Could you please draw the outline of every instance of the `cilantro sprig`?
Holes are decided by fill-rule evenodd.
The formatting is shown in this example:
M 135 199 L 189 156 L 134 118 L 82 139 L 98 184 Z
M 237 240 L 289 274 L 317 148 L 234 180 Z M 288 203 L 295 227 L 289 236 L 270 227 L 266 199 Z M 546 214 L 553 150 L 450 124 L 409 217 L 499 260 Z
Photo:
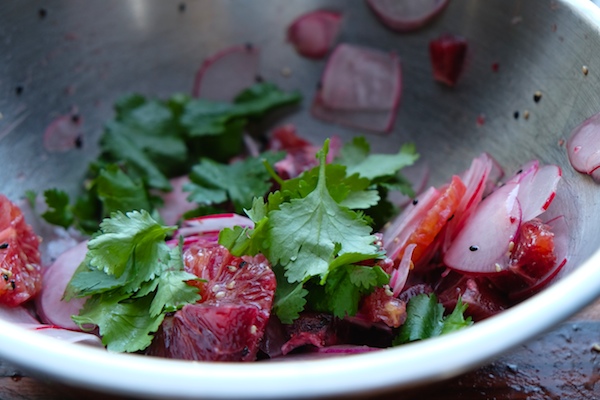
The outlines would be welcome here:
M 240 93 L 232 103 L 217 102 L 191 98 L 186 95 L 176 94 L 165 100 L 147 98 L 138 94 L 125 95 L 115 103 L 115 117 L 106 123 L 100 141 L 101 154 L 90 165 L 83 194 L 72 203 L 67 193 L 56 188 L 43 192 L 49 210 L 42 215 L 47 222 L 65 227 L 73 226 L 90 235 L 95 232 L 101 220 L 116 211 L 126 212 L 142 208 L 156 216 L 155 210 L 162 204 L 156 192 L 167 192 L 172 189 L 168 179 L 188 173 L 197 163 L 196 174 L 202 181 L 203 172 L 214 166 L 223 177 L 235 176 L 245 165 L 228 168 L 218 163 L 226 162 L 243 152 L 243 133 L 249 124 L 277 108 L 297 104 L 301 99 L 299 92 L 284 92 L 272 83 L 263 82 L 254 85 Z M 206 207 L 205 197 L 211 191 L 202 189 L 216 189 L 210 202 L 218 207 L 229 206 L 216 200 L 224 200 L 233 202 L 235 210 L 241 211 L 253 197 L 262 195 L 269 189 L 261 179 L 265 170 L 260 165 L 262 175 L 245 182 L 245 190 L 236 197 L 234 184 L 244 184 L 239 178 L 226 188 L 206 186 L 200 181 L 192 190 L 194 199 Z M 241 200 L 242 194 L 248 195 L 247 199 Z M 255 165 L 250 171 L 257 173 Z
M 278 284 L 274 305 L 275 312 L 283 323 L 290 323 L 306 308 L 329 312 L 339 317 L 356 314 L 362 296 L 387 283 L 390 277 L 380 268 L 363 265 L 367 260 L 380 259 L 385 255 L 376 245 L 369 218 L 360 210 L 369 209 L 381 200 L 374 183 L 375 179 L 386 178 L 397 173 L 400 168 L 411 163 L 417 157 L 412 149 L 405 149 L 385 161 L 393 163 L 393 167 L 385 173 L 372 173 L 365 177 L 361 177 L 361 171 L 369 168 L 356 167 L 349 175 L 347 166 L 339 164 L 325 164 L 330 142 L 326 140 L 322 149 L 317 155 L 320 165 L 296 178 L 283 181 L 278 178 L 281 188 L 268 196 L 266 201 L 257 197 L 246 214 L 255 222 L 255 229 L 236 227 L 221 231 L 219 242 L 226 247 L 235 255 L 262 253 L 270 260 L 276 272 Z
M 89 297 L 78 315 L 71 318 L 83 328 L 98 327 L 103 343 L 112 352 L 136 352 L 150 345 L 153 335 L 161 324 L 167 312 L 176 311 L 185 305 L 200 300 L 198 289 L 185 283 L 198 278 L 184 270 L 180 246 L 170 249 L 165 242 L 166 236 L 172 233 L 176 227 L 161 226 L 144 210 L 125 213 L 117 212 L 102 222 L 98 234 L 88 242 L 88 251 L 84 260 L 70 281 L 65 294 L 67 300 L 74 297 Z

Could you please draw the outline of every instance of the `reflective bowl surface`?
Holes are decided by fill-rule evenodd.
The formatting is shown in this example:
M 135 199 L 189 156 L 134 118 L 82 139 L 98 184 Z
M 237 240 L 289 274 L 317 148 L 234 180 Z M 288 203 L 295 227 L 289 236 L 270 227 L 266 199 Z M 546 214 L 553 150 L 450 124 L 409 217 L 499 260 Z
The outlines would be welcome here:
M 40 19 L 41 2 L 29 1 L 0 3 L 0 157 L 3 175 L 0 191 L 16 200 L 27 190 L 60 187 L 75 192 L 89 162 L 98 152 L 96 142 L 118 96 L 129 91 L 158 96 L 190 91 L 195 71 L 206 56 L 232 44 L 251 42 L 262 49 L 261 76 L 285 89 L 300 89 L 305 97 L 301 111 L 276 122 L 295 123 L 301 134 L 317 141 L 335 133 L 346 139 L 361 133 L 313 120 L 307 111 L 325 62 L 300 58 L 285 40 L 285 30 L 290 21 L 305 11 L 321 8 L 343 11 L 344 23 L 339 41 L 396 51 L 402 59 L 404 92 L 393 134 L 368 136 L 377 151 L 394 151 L 405 141 L 414 141 L 420 154 L 432 164 L 432 183 L 438 184 L 466 168 L 473 157 L 486 150 L 509 172 L 532 158 L 562 166 L 563 174 L 559 195 L 549 212 L 566 215 L 571 231 L 569 261 L 559 280 L 546 290 L 503 313 L 455 334 L 368 354 L 322 360 L 242 364 L 187 362 L 110 353 L 97 349 L 65 344 L 0 321 L 0 356 L 35 375 L 86 388 L 149 398 L 270 398 L 339 395 L 411 387 L 451 377 L 474 368 L 561 322 L 600 295 L 600 186 L 570 168 L 563 143 L 576 125 L 600 110 L 600 13 L 590 1 L 452 0 L 446 10 L 428 26 L 414 33 L 394 34 L 379 23 L 363 1 L 321 0 L 187 1 L 184 13 L 179 10 L 179 2 L 152 0 L 62 1 L 42 4 L 48 14 Z M 468 38 L 469 52 L 466 69 L 457 87 L 450 89 L 433 82 L 427 49 L 428 41 L 447 31 Z M 84 119 L 84 148 L 60 154 L 46 152 L 41 140 L 45 127 L 57 116 L 75 107 Z M 536 91 L 544 93 L 538 104 L 532 100 Z M 293 71 L 289 77 L 281 73 L 283 67 Z

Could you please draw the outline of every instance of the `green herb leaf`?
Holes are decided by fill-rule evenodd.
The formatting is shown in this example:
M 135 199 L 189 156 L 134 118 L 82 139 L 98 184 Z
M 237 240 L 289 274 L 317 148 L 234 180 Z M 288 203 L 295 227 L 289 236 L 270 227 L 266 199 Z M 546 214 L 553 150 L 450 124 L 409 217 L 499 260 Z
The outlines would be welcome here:
M 46 203 L 48 206 L 48 210 L 41 215 L 49 223 L 67 228 L 74 222 L 74 216 L 69 203 L 69 196 L 66 192 L 56 189 L 50 189 L 43 192 Z
M 316 188 L 305 197 L 300 199 L 293 199 L 288 203 L 282 203 L 278 209 L 269 213 L 268 230 L 269 248 L 268 257 L 272 263 L 279 263 L 286 268 L 286 276 L 290 282 L 300 282 L 312 276 L 326 276 L 330 262 L 335 256 L 336 244 L 340 244 L 339 255 L 346 253 L 361 253 L 375 258 L 380 254 L 374 245 L 375 237 L 370 234 L 371 229 L 358 214 L 337 204 L 330 194 L 327 188 L 325 168 L 325 159 L 328 149 L 328 141 L 326 141 L 323 150 L 319 153 L 320 165 L 319 178 Z
M 188 200 L 207 205 L 224 202 L 229 199 L 233 204 L 236 212 L 241 213 L 243 209 L 251 207 L 253 198 L 265 195 L 271 186 L 270 175 L 263 165 L 264 161 L 272 164 L 284 158 L 284 153 L 264 153 L 260 156 L 247 158 L 230 164 L 221 164 L 208 159 L 202 159 L 199 165 L 194 166 L 190 175 L 191 182 L 183 188 L 191 193 Z
M 186 281 L 198 279 L 193 275 L 185 272 L 180 246 L 171 250 L 165 242 L 166 235 L 172 232 L 174 227 L 161 226 L 145 211 L 133 211 L 125 214 L 118 212 L 102 222 L 101 231 L 88 242 L 88 252 L 84 261 L 76 271 L 65 291 L 65 298 L 90 296 L 78 316 L 72 316 L 73 320 L 81 326 L 98 326 L 104 344 L 112 351 L 136 352 L 147 347 L 167 312 L 175 311 L 188 304 L 197 302 L 200 298 L 197 288 L 187 284 Z
M 410 299 L 407 306 L 407 317 L 406 322 L 402 326 L 399 334 L 394 341 L 394 345 L 430 338 L 470 326 L 472 322 L 470 317 L 465 319 L 463 314 L 467 306 L 459 299 L 455 309 L 451 315 L 444 317 L 444 309 L 442 305 L 438 303 L 437 298 L 434 294 L 421 294 Z
M 273 306 L 273 310 L 281 322 L 285 324 L 290 324 L 299 317 L 299 313 L 303 311 L 307 301 L 306 298 L 308 291 L 303 288 L 303 283 L 289 283 L 283 275 L 282 268 L 275 267 L 274 271 L 276 275 L 278 284 L 277 285 Z
M 136 352 L 149 346 L 153 338 L 152 333 L 157 331 L 164 318 L 164 314 L 160 314 L 154 317 L 150 316 L 148 311 L 154 296 L 150 295 L 132 301 L 125 296 L 116 294 L 103 294 L 89 298 L 84 305 L 78 316 L 72 316 L 73 320 L 82 327 L 93 325 L 98 326 L 102 341 L 109 351 L 118 352 Z

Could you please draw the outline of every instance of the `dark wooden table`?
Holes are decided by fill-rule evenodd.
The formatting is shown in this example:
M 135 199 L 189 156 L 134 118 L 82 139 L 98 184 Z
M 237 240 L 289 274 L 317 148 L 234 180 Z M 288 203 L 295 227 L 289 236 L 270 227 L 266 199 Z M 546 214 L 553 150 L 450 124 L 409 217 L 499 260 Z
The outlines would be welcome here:
M 526 399 L 530 400 L 555 399 L 569 400 L 600 399 L 600 300 L 571 319 L 553 330 L 507 354 L 486 366 L 448 381 L 409 391 L 395 392 L 360 398 L 364 400 L 429 399 L 485 399 L 508 400 Z M 127 398 L 70 388 L 24 376 L 12 376 L 14 369 L 7 365 L 0 380 L 0 400 L 48 400 L 81 399 L 92 400 L 96 399 L 123 400 Z

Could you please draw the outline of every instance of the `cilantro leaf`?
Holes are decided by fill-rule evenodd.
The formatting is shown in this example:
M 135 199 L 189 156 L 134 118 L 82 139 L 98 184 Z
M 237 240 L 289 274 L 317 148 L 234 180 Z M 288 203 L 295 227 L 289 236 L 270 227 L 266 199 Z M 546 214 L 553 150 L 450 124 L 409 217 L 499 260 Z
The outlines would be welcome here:
M 152 219 L 149 213 L 143 210 L 126 213 L 117 212 L 102 222 L 100 231 L 88 243 L 88 253 L 69 283 L 65 292 L 65 298 L 90 296 L 77 316 L 71 318 L 82 327 L 98 326 L 103 342 L 110 351 L 133 352 L 141 350 L 148 346 L 167 312 L 176 311 L 186 304 L 194 303 L 200 299 L 198 288 L 186 284 L 197 277 L 184 271 L 181 246 L 171 250 L 164 241 L 167 234 L 173 231 L 174 227 L 162 226 Z
M 233 104 L 196 99 L 190 101 L 185 108 L 181 121 L 182 125 L 188 129 L 191 136 L 201 136 L 222 135 L 229 130 L 228 124 L 235 119 L 243 119 L 260 117 L 273 108 L 298 103 L 301 99 L 300 93 L 287 93 L 279 90 L 276 85 L 264 82 L 255 84 L 238 95 Z
M 105 219 L 100 225 L 101 234 L 91 239 L 88 243 L 89 264 L 110 275 L 121 276 L 133 260 L 137 265 L 146 265 L 151 266 L 156 265 L 158 260 L 168 260 L 169 249 L 164 242 L 166 236 L 174 231 L 176 227 L 163 227 L 154 220 L 146 210 L 134 211 L 124 214 L 120 212 L 114 213 L 109 219 Z M 157 272 L 155 268 L 149 267 L 145 275 L 150 278 Z
M 329 142 L 326 140 L 323 150 L 319 152 L 320 166 L 318 182 L 316 188 L 305 197 L 281 204 L 279 209 L 269 213 L 268 228 L 268 238 L 269 242 L 268 257 L 272 263 L 280 263 L 286 270 L 286 276 L 290 282 L 298 282 L 312 276 L 326 276 L 330 261 L 335 257 L 336 244 L 340 244 L 339 255 L 346 253 L 362 253 L 375 258 L 380 254 L 374 245 L 375 237 L 371 234 L 371 229 L 358 214 L 336 203 L 327 190 L 325 162 Z
M 278 284 L 276 290 L 273 305 L 273 310 L 281 322 L 285 324 L 290 324 L 299 317 L 299 313 L 303 311 L 307 301 L 306 298 L 308 291 L 304 288 L 302 282 L 296 283 L 289 283 L 283 275 L 282 268 L 275 267 L 274 271 L 276 275 Z
M 332 312 L 334 316 L 341 318 L 348 316 L 352 316 L 357 313 L 360 299 L 366 294 L 371 293 L 375 288 L 383 285 L 389 283 L 389 276 L 378 266 L 374 267 L 357 265 L 347 265 L 334 269 L 328 276 L 325 285 L 326 303 L 328 311 Z
M 414 144 L 404 144 L 397 154 L 369 154 L 370 148 L 367 141 L 364 137 L 357 137 L 350 143 L 345 145 L 340 152 L 340 157 L 335 161 L 348 167 L 347 172 L 350 175 L 357 173 L 362 177 L 372 180 L 383 177 L 394 175 L 403 168 L 411 165 L 419 158 L 416 153 Z
M 439 303 L 435 294 L 421 294 L 410 299 L 407 306 L 407 317 L 406 322 L 402 326 L 399 334 L 394 341 L 394 345 L 430 338 L 470 326 L 472 322 L 471 318 L 464 319 L 463 314 L 467 306 L 459 300 L 454 311 L 451 315 L 444 317 L 444 307 Z
M 133 301 L 128 300 L 126 296 L 115 294 L 103 294 L 89 298 L 84 305 L 79 315 L 71 317 L 76 323 L 83 327 L 90 325 L 98 326 L 102 341 L 109 351 L 118 352 L 136 352 L 149 346 L 152 340 L 152 332 L 156 332 L 164 318 L 164 313 L 153 317 L 149 315 L 148 310 L 153 299 L 152 294 Z
M 48 206 L 48 210 L 41 215 L 49 223 L 67 228 L 74 222 L 74 216 L 69 204 L 69 197 L 66 192 L 56 189 L 50 189 L 43 192 L 46 203 Z
M 183 188 L 192 193 L 187 199 L 204 205 L 218 204 L 230 199 L 235 209 L 238 213 L 251 206 L 253 197 L 263 196 L 271 188 L 270 176 L 262 162 L 273 164 L 283 158 L 283 153 L 264 153 L 257 157 L 251 157 L 229 164 L 221 164 L 209 159 L 202 159 L 199 165 L 194 166 L 190 175 L 190 183 Z
M 107 217 L 112 213 L 117 211 L 126 212 L 138 209 L 149 210 L 153 209 L 146 190 L 141 182 L 135 182 L 116 165 L 110 164 L 100 171 L 99 176 L 95 179 L 93 184 L 96 185 L 96 193 L 102 204 L 103 208 L 103 216 Z

